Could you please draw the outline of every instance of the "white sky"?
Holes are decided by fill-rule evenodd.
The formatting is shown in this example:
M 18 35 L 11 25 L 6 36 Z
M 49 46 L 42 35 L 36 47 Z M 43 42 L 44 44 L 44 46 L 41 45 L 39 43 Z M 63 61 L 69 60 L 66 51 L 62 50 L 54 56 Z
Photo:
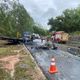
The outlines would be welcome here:
M 80 0 L 19 0 L 21 4 L 25 5 L 24 6 L 33 18 L 35 21 L 43 25 L 47 26 L 48 18 L 54 17 L 61 14 L 63 10 L 67 9 L 68 8 L 75 8 L 80 4 Z M 44 27 L 47 28 L 49 27 Z

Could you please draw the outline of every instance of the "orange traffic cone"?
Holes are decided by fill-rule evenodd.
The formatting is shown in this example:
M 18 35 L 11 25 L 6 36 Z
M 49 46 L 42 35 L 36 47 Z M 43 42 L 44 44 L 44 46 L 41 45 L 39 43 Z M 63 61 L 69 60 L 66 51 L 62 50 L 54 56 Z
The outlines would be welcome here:
M 57 73 L 58 71 L 58 70 L 55 63 L 55 59 L 53 57 L 51 60 L 51 64 L 49 69 L 49 73 L 54 74 L 52 73 Z

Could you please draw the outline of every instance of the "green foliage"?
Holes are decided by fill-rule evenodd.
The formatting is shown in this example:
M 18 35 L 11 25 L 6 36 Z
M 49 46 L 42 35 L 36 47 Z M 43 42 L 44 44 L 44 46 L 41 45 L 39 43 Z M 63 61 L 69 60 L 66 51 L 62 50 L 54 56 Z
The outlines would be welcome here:
M 14 80 L 9 76 L 11 75 L 4 70 L 5 69 L 0 69 L 0 80 Z
M 33 26 L 34 33 L 36 33 L 44 36 L 48 34 L 48 31 L 43 29 L 38 26 Z
M 66 9 L 63 13 L 62 15 L 58 16 L 54 19 L 53 18 L 49 19 L 48 25 L 51 25 L 50 31 L 60 31 L 58 30 L 62 31 L 71 32 L 80 31 L 80 7 L 79 7 L 75 9 Z
M 80 31 L 76 31 L 72 33 L 70 34 L 72 35 L 80 35 Z
M 27 32 L 25 31 L 37 33 L 41 35 L 46 35 L 47 33 L 47 31 L 43 29 L 38 26 L 35 26 L 35 24 L 33 20 L 25 9 L 23 5 L 22 5 L 17 1 L 13 0 L 15 1 L 6 0 L 6 3 L 5 0 L 3 0 L 4 2 L 3 4 L 0 0 L 0 35 L 2 35 L 10 37 L 17 37 L 17 33 L 19 33 L 21 35 L 24 33 L 22 32 Z
M 32 29 L 34 22 L 33 20 L 25 9 L 24 6 L 19 3 L 20 2 L 14 1 L 10 2 L 10 0 L 9 0 L 5 2 L 5 0 L 4 0 L 4 4 L 3 2 L 2 4 L 0 0 L 0 34 L 3 35 L 12 37 L 16 37 L 17 32 L 19 32 L 21 34 L 25 31 L 31 31 L 32 33 L 33 29 L 33 27 Z

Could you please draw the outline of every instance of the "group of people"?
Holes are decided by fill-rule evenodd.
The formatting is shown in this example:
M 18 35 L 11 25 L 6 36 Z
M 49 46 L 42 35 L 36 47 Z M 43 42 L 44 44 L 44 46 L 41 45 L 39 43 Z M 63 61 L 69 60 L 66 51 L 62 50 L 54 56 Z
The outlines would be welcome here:
M 41 37 L 41 43 L 43 43 L 43 45 L 37 47 L 37 48 L 46 49 L 57 49 L 57 47 L 55 46 L 53 38 L 49 37 L 46 38 L 44 43 L 44 37 Z M 31 39 L 32 43 L 35 38 L 34 34 L 33 36 L 32 34 L 30 38 Z
M 54 43 L 54 40 L 52 38 L 48 38 L 47 36 L 45 44 L 42 46 L 43 48 L 52 49 L 57 49 L 57 48 Z M 43 38 L 42 37 L 41 42 L 43 42 Z

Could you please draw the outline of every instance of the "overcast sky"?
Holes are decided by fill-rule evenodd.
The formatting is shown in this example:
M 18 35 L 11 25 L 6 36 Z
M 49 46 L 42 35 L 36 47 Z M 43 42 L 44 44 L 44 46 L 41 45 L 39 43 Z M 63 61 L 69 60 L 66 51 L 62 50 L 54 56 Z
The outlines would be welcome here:
M 48 26 L 47 25 L 48 19 L 52 17 L 54 17 L 61 14 L 63 11 L 64 10 L 68 8 L 75 8 L 80 4 L 80 0 L 20 0 L 20 3 L 24 5 L 24 6 L 28 12 L 33 18 L 35 21 L 36 22 L 42 25 Z M 50 27 L 46 27 L 44 28 L 48 28 Z

